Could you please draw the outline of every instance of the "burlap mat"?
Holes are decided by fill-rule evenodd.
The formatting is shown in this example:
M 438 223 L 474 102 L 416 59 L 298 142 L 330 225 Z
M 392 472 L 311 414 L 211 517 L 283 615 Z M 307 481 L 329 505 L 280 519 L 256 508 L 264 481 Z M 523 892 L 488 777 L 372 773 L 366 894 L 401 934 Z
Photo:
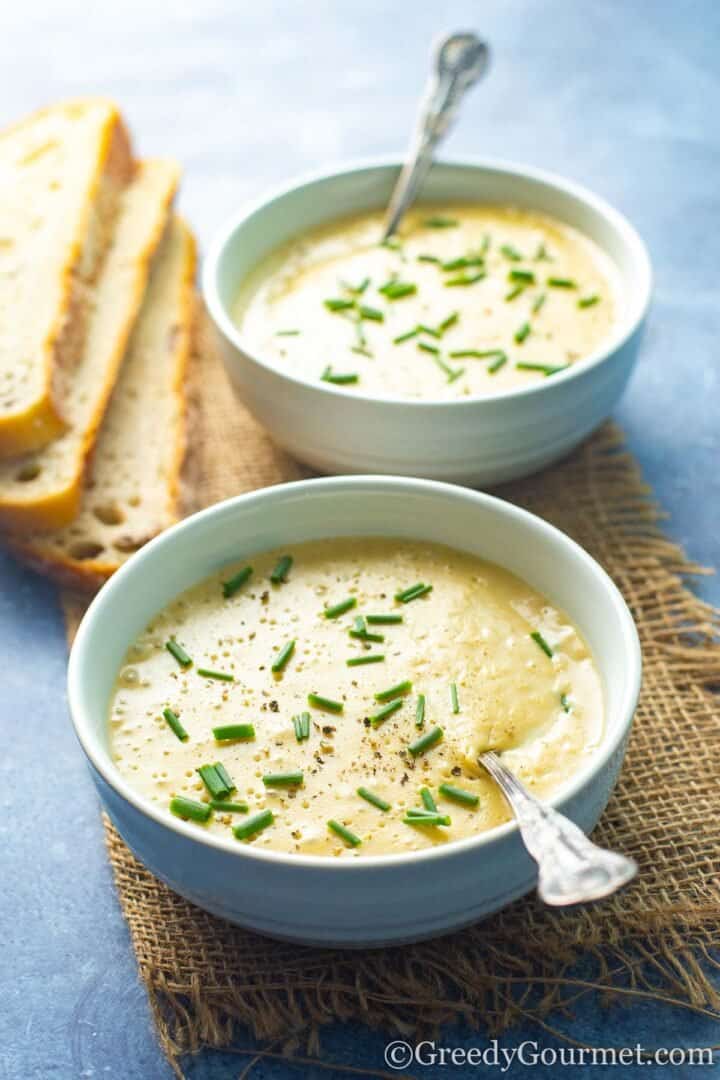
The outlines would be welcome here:
M 496 1033 L 521 1018 L 539 1018 L 595 988 L 682 1004 L 697 1010 L 720 1013 L 720 993 L 712 986 L 710 950 L 720 945 L 720 784 L 717 777 L 718 712 L 711 690 L 720 684 L 720 648 L 713 634 L 714 613 L 685 588 L 681 577 L 697 570 L 657 528 L 659 514 L 618 429 L 608 424 L 569 459 L 540 475 L 502 488 L 502 496 L 543 516 L 575 538 L 610 572 L 632 609 L 639 628 L 645 663 L 644 688 L 621 781 L 595 834 L 599 841 L 635 856 L 642 870 L 636 883 L 616 897 L 583 910 L 554 913 L 528 898 L 470 930 L 415 946 L 358 953 L 283 945 L 231 926 L 189 905 L 156 880 L 135 860 L 108 822 L 107 842 L 120 900 L 164 1047 L 173 1062 L 183 1052 L 229 1044 L 242 1028 L 261 1040 L 286 1041 L 297 1033 L 296 1049 L 315 1052 L 317 1030 L 333 1020 L 361 1021 L 412 1037 L 456 1018 Z M 301 476 L 304 471 L 280 452 L 235 403 L 212 349 L 206 343 L 195 366 L 197 418 L 191 464 L 200 503 Z M 66 593 L 63 597 L 70 632 L 82 610 L 82 601 Z

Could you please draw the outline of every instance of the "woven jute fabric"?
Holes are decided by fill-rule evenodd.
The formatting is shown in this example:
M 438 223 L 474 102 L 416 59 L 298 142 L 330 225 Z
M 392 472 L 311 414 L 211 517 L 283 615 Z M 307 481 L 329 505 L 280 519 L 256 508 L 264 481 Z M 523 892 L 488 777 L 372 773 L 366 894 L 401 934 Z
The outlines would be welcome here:
M 638 880 L 616 897 L 578 910 L 550 911 L 530 896 L 471 929 L 418 945 L 362 952 L 298 947 L 269 940 L 214 918 L 178 897 L 141 866 L 107 822 L 107 844 L 120 900 L 163 1044 L 171 1059 L 204 1046 L 228 1046 L 243 1028 L 271 1044 L 297 1037 L 296 1050 L 317 1050 L 317 1032 L 330 1021 L 359 1021 L 413 1038 L 455 1019 L 498 1033 L 528 1015 L 539 1019 L 597 987 L 609 993 L 653 998 L 720 1015 L 713 950 L 720 945 L 720 792 L 716 752 L 720 723 L 714 690 L 720 683 L 720 654 L 716 614 L 685 586 L 686 575 L 699 572 L 658 528 L 660 514 L 618 429 L 608 424 L 565 461 L 525 481 L 504 486 L 498 494 L 548 519 L 584 546 L 609 572 L 631 607 L 639 629 L 644 657 L 644 686 L 620 783 L 594 835 L 599 842 L 631 854 L 641 866 Z M 307 475 L 303 469 L 278 450 L 235 401 L 208 341 L 198 351 L 193 378 L 195 419 L 189 471 L 196 500 L 203 506 L 231 495 Z M 66 593 L 63 598 L 70 633 L 83 607 L 83 600 Z

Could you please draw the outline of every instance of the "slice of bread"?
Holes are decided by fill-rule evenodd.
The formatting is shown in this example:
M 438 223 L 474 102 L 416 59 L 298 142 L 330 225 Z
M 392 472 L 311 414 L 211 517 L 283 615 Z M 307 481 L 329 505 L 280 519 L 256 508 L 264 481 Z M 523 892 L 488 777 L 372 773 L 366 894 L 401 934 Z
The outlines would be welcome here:
M 0 134 L 0 457 L 15 456 L 44 445 L 60 434 L 65 426 L 61 405 L 65 374 L 72 369 L 83 335 L 87 285 L 96 277 L 111 235 L 121 193 L 131 178 L 133 166 L 128 135 L 115 105 L 99 100 L 84 100 L 46 108 Z
M 70 523 L 79 511 L 85 462 L 93 444 L 142 302 L 152 260 L 167 224 L 170 205 L 178 183 L 179 171 L 174 162 L 154 160 L 139 163 L 133 179 L 123 193 L 112 242 L 97 280 L 88 297 L 88 320 L 80 357 L 68 381 L 62 405 L 69 427 L 60 437 L 43 448 L 19 458 L 0 461 L 0 526 L 14 531 L 59 529 Z
M 22 559 L 63 584 L 92 590 L 104 582 L 130 554 L 180 517 L 180 487 L 186 437 L 186 400 L 184 383 L 193 330 L 195 250 L 193 236 L 181 220 L 174 216 L 154 264 L 145 300 L 97 439 L 83 493 L 81 509 L 76 519 L 64 529 L 52 533 L 12 534 L 7 543 Z

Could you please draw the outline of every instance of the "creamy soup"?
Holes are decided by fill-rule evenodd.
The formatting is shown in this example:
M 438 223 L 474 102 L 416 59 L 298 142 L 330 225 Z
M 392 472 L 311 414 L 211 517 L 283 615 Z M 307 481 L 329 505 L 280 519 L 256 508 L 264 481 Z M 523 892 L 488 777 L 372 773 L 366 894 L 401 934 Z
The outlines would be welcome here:
M 159 806 L 191 819 L 212 833 L 282 851 L 336 856 L 421 850 L 484 831 L 509 819 L 504 799 L 476 761 L 477 752 L 492 747 L 535 793 L 548 797 L 584 766 L 599 745 L 604 727 L 601 684 L 588 648 L 568 618 L 522 581 L 498 567 L 464 553 L 427 543 L 380 539 L 338 540 L 300 544 L 287 555 L 279 550 L 230 567 L 184 593 L 153 619 L 128 652 L 112 699 L 109 722 L 113 758 L 134 789 Z
M 307 380 L 323 380 L 353 393 L 421 399 L 451 399 L 491 394 L 537 383 L 577 363 L 600 347 L 616 325 L 620 303 L 617 271 L 608 256 L 589 238 L 559 221 L 539 213 L 493 206 L 456 206 L 409 213 L 396 242 L 380 245 L 382 215 L 371 212 L 304 233 L 264 261 L 244 284 L 233 314 L 252 352 Z

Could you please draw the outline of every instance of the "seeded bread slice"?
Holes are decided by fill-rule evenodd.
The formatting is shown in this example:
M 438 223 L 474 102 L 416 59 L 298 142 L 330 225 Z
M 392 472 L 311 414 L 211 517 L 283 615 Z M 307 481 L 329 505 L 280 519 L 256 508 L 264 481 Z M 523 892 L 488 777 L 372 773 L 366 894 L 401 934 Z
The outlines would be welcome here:
M 0 458 L 15 456 L 46 444 L 65 429 L 62 402 L 65 376 L 72 369 L 84 331 L 87 286 L 97 275 L 110 238 L 122 191 L 130 180 L 133 166 L 128 136 L 116 106 L 101 100 L 84 100 L 46 108 L 0 134 Z
M 193 331 L 195 246 L 191 232 L 179 218 L 173 217 L 155 262 L 145 300 L 100 430 L 84 488 L 80 513 L 68 527 L 52 533 L 14 534 L 7 540 L 12 550 L 32 566 L 62 583 L 85 589 L 96 589 L 137 549 L 180 517 L 180 477 L 186 442 L 186 404 L 184 384 Z
M 0 527 L 12 530 L 50 530 L 65 527 L 79 512 L 84 464 L 90 451 L 141 306 L 153 256 L 167 224 L 170 205 L 178 183 L 179 168 L 171 161 L 152 160 L 139 163 L 133 179 L 123 193 L 112 243 L 97 280 L 89 293 L 87 327 L 80 357 L 68 382 L 63 406 L 69 427 L 60 437 L 42 449 L 18 458 L 0 461 Z

